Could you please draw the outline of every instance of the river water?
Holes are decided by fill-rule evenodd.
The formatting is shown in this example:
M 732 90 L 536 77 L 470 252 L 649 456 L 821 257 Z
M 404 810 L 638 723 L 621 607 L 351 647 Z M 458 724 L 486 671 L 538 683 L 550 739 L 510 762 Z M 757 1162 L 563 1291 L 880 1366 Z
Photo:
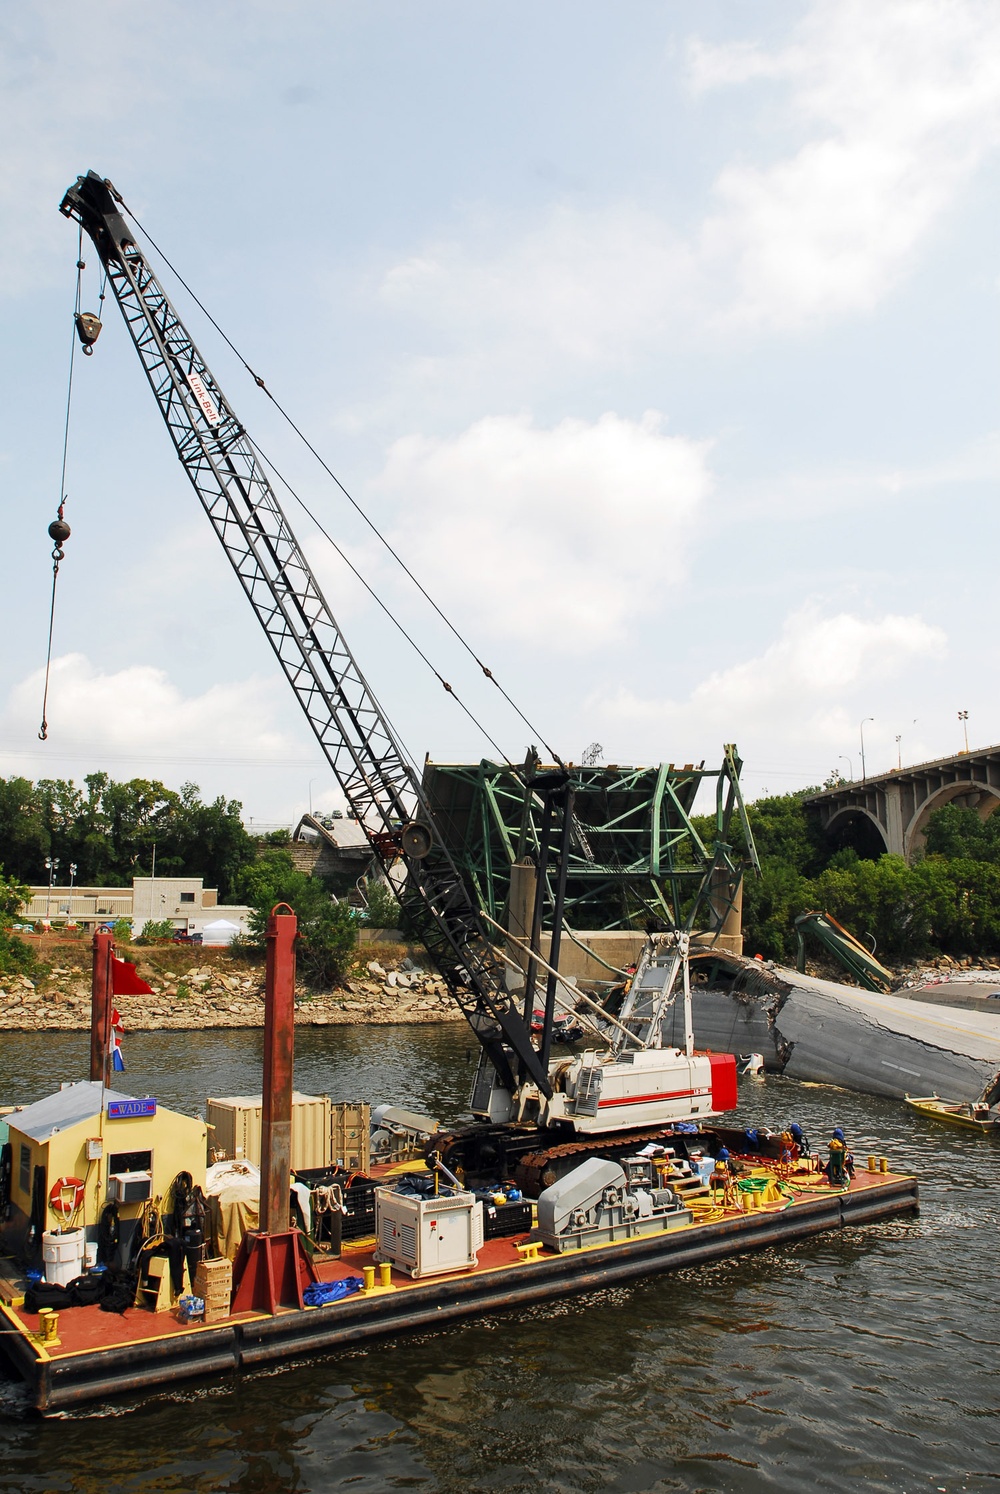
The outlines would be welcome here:
M 1000 1424 L 998 1413 L 1000 1142 L 936 1126 L 889 1102 L 780 1079 L 742 1082 L 741 1122 L 778 1124 L 797 1119 L 816 1144 L 839 1122 L 859 1155 L 875 1149 L 921 1179 L 921 1213 L 534 1309 L 502 1313 L 445 1331 L 215 1383 L 185 1382 L 165 1393 L 103 1405 L 44 1423 L 25 1411 L 18 1386 L 0 1379 L 0 1492 L 14 1494 L 186 1494 L 417 1490 L 430 1494 L 529 1491 L 653 1494 L 657 1491 L 996 1490 L 1000 1482 Z M 465 1108 L 472 1070 L 465 1028 L 442 1027 L 304 1029 L 297 1033 L 296 1086 L 343 1100 L 395 1100 L 454 1120 Z M 134 1034 L 127 1042 L 128 1090 L 194 1114 L 208 1095 L 245 1094 L 260 1090 L 260 1034 L 223 1032 Z M 0 1096 L 9 1103 L 29 1101 L 86 1072 L 87 1034 L 4 1035 L 0 1053 Z

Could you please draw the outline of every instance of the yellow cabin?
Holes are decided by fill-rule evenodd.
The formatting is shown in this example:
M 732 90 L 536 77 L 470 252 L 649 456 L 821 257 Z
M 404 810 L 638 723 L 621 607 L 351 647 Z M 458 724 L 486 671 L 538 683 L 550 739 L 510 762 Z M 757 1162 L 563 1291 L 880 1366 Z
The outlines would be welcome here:
M 31 1219 L 34 1197 L 36 1217 L 44 1210 L 43 1231 L 85 1227 L 87 1242 L 96 1240 L 98 1222 L 105 1207 L 114 1201 L 120 1218 L 122 1246 L 126 1248 L 147 1200 L 166 1195 L 175 1176 L 185 1170 L 202 1189 L 206 1181 L 206 1122 L 162 1107 L 153 1099 L 136 1099 L 90 1080 L 64 1086 L 52 1095 L 7 1115 L 10 1147 L 10 1220 L 4 1232 L 15 1249 L 23 1242 Z

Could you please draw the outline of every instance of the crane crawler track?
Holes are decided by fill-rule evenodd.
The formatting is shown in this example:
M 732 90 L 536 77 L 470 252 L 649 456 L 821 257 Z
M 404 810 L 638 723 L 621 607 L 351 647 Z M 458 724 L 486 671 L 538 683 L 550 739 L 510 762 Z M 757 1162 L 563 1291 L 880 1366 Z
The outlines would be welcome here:
M 651 1143 L 664 1144 L 682 1141 L 670 1127 L 658 1127 L 651 1130 L 587 1137 L 545 1148 L 521 1157 L 515 1170 L 515 1180 L 527 1196 L 537 1197 L 544 1188 L 550 1186 L 579 1162 L 593 1156 L 616 1161 L 634 1154 L 636 1147 Z
M 535 1197 L 578 1163 L 592 1156 L 615 1160 L 634 1155 L 636 1149 L 649 1143 L 670 1144 L 683 1155 L 686 1151 L 685 1138 L 668 1126 L 605 1135 L 585 1136 L 540 1147 L 539 1143 L 552 1134 L 530 1126 L 485 1125 L 469 1127 L 443 1136 L 435 1136 L 427 1154 L 435 1151 L 449 1168 L 460 1171 L 468 1182 L 512 1178 L 527 1197 Z

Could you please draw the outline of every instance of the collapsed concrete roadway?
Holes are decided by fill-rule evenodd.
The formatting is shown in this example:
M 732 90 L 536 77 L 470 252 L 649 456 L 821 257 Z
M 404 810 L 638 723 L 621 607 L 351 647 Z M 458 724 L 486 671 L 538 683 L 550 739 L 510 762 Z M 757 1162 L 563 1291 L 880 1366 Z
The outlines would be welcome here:
M 936 1094 L 951 1101 L 1000 1100 L 1000 1012 L 973 1010 L 935 999 L 937 991 L 893 995 L 877 994 L 758 961 L 707 952 L 692 959 L 694 1031 L 697 1047 L 722 1052 L 763 1054 L 765 1071 L 889 1097 Z M 684 1045 L 684 1015 L 679 1001 L 669 1009 L 664 1024 L 663 1042 Z

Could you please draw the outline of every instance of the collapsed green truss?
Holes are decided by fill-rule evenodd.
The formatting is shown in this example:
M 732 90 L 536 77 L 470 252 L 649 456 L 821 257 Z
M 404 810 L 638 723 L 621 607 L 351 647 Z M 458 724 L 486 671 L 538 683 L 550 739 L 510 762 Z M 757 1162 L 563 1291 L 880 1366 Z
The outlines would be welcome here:
M 728 745 L 720 767 L 665 764 L 647 767 L 573 766 L 572 777 L 576 792 L 575 819 L 580 833 L 574 836 L 567 877 L 566 920 L 571 927 L 588 930 L 642 927 L 654 919 L 676 928 L 720 927 L 742 877 L 743 861 L 735 856 L 729 838 L 734 814 L 740 817 L 753 866 L 757 860 L 739 785 L 740 762 L 735 746 Z M 527 855 L 537 858 L 542 809 L 538 795 L 525 796 L 522 780 L 511 767 L 483 759 L 479 764 L 425 763 L 423 782 L 438 827 L 454 860 L 492 918 L 503 919 L 509 890 L 511 864 Z M 709 835 L 700 834 L 691 817 L 696 796 L 705 780 L 715 780 L 715 822 Z

